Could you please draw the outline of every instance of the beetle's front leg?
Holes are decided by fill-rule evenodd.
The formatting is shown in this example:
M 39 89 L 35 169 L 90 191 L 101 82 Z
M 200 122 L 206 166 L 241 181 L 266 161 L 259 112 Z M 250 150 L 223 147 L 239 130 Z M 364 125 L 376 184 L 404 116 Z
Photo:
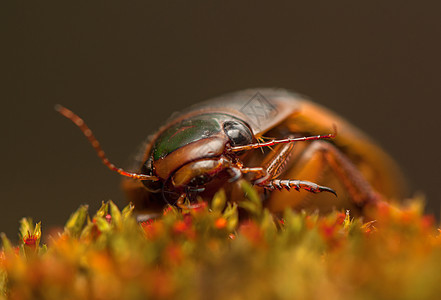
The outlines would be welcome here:
M 293 153 L 294 144 L 285 144 L 277 146 L 264 163 L 264 167 L 246 168 L 241 168 L 242 173 L 252 173 L 256 176 L 253 180 L 253 184 L 270 190 L 274 190 L 276 189 L 281 190 L 284 188 L 289 191 L 292 188 L 298 191 L 301 189 L 312 193 L 329 192 L 336 195 L 335 191 L 330 188 L 326 187 L 304 180 L 289 180 L 291 179 L 284 180 L 276 179 L 276 177 L 282 173 L 289 165 L 289 161 Z
M 288 191 L 293 188 L 297 191 L 301 189 L 305 190 L 312 193 L 329 192 L 337 196 L 336 192 L 332 189 L 328 187 L 318 185 L 312 182 L 301 180 L 292 180 L 288 179 L 284 180 L 278 179 L 269 180 L 261 183 L 256 184 L 271 190 L 277 189 L 281 191 L 284 187 Z
M 256 178 L 252 180 L 255 185 L 262 187 L 269 190 L 280 190 L 284 189 L 289 190 L 293 188 L 298 191 L 302 189 L 312 193 L 329 192 L 335 195 L 337 195 L 335 191 L 329 187 L 321 186 L 312 182 L 307 181 L 303 180 L 292 180 L 288 179 L 284 180 L 278 179 L 269 179 L 273 177 L 268 171 L 263 168 L 242 168 L 243 173 L 252 173 L 256 174 Z

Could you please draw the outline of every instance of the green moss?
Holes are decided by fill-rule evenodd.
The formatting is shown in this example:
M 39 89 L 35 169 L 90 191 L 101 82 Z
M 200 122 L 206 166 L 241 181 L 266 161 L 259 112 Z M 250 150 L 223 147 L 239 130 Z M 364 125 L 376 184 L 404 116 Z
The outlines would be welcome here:
M 422 214 L 421 205 L 416 201 L 404 209 L 381 204 L 373 213 L 375 221 L 367 223 L 351 218 L 348 213 L 336 212 L 326 216 L 286 211 L 282 219 L 277 219 L 264 209 L 248 186 L 248 199 L 239 205 L 249 212 L 249 219 L 238 222 L 237 205 L 227 202 L 222 191 L 216 195 L 210 207 L 204 202 L 184 212 L 169 206 L 160 219 L 139 224 L 132 215 L 132 207 L 128 206 L 121 211 L 111 202 L 105 203 L 93 217 L 88 216 L 87 206 L 80 207 L 69 219 L 62 234 L 53 236 L 47 246 L 41 244 L 41 227 L 24 218 L 20 230 L 22 242 L 14 247 L 3 234 L 3 247 L 0 262 L 0 291 L 3 298 L 20 299 L 257 299 L 437 299 L 441 291 L 441 239 L 431 218 Z

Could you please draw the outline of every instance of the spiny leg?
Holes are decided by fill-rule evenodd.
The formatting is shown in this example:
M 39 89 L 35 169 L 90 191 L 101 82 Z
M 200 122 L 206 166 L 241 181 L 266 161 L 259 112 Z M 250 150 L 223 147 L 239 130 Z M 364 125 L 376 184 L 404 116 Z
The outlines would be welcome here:
M 337 196 L 336 192 L 332 189 L 328 187 L 322 186 L 308 181 L 300 180 L 292 180 L 288 179 L 284 180 L 279 179 L 275 179 L 267 182 L 263 187 L 273 190 L 276 189 L 281 190 L 284 188 L 289 191 L 293 188 L 297 191 L 301 189 L 314 193 L 329 192 Z
M 255 173 L 255 178 L 253 183 L 257 185 L 270 190 L 274 190 L 276 189 L 281 190 L 284 188 L 288 190 L 292 188 L 298 191 L 302 189 L 312 193 L 329 192 L 336 195 L 335 191 L 328 187 L 321 186 L 309 181 L 299 180 L 289 180 L 274 179 L 278 176 L 290 165 L 289 161 L 293 153 L 294 143 L 286 144 L 277 145 L 273 152 L 269 154 L 269 158 L 264 163 L 264 167 L 250 168 L 243 168 L 241 169 L 243 173 Z

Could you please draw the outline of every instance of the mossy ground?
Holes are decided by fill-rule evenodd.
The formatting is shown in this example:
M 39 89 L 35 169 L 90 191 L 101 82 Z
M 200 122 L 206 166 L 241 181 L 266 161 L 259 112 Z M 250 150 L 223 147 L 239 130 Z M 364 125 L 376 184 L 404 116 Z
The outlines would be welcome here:
M 347 212 L 335 212 L 326 216 L 286 211 L 282 219 L 276 219 L 262 207 L 250 188 L 248 199 L 240 205 L 249 212 L 249 219 L 239 222 L 237 206 L 227 202 L 223 193 L 219 192 L 210 205 L 203 203 L 185 212 L 169 206 L 160 219 L 139 224 L 132 215 L 132 207 L 128 206 L 121 211 L 111 202 L 105 203 L 93 217 L 89 217 L 86 206 L 80 207 L 67 222 L 63 233 L 51 237 L 47 245 L 41 245 L 41 228 L 25 218 L 22 222 L 20 232 L 22 239 L 20 245 L 14 247 L 3 234 L 3 248 L 0 259 L 0 290 L 2 299 L 262 299 L 439 299 L 441 295 L 441 237 L 432 217 L 422 214 L 422 205 L 416 200 L 406 207 L 381 206 L 373 213 L 375 221 L 367 222 L 352 218 Z

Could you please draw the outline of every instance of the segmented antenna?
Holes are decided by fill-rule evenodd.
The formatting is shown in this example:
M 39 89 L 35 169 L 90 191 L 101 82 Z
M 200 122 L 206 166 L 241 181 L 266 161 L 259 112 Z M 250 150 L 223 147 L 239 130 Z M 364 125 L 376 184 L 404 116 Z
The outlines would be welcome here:
M 91 130 L 85 123 L 83 119 L 70 110 L 58 104 L 53 108 L 62 115 L 73 122 L 79 128 L 89 141 L 92 146 L 95 150 L 98 156 L 101 160 L 109 169 L 118 173 L 121 175 L 132 178 L 141 180 L 145 180 L 158 181 L 159 179 L 158 177 L 135 173 L 128 172 L 121 168 L 117 167 L 112 163 L 108 159 L 105 153 L 102 149 L 98 140 L 96 139 Z

